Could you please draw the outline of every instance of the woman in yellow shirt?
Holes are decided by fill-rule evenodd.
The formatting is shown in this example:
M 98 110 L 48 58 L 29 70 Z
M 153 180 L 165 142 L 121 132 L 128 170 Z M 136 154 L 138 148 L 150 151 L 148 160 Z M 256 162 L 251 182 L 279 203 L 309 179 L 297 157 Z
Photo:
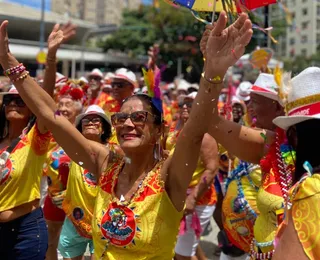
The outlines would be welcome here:
M 205 73 L 200 82 L 200 89 L 197 96 L 187 124 L 183 129 L 178 139 L 175 151 L 169 159 L 163 160 L 159 155 L 159 142 L 163 127 L 161 100 L 158 99 L 160 90 L 156 87 L 153 92 L 158 94 L 154 98 L 144 95 L 134 95 L 123 102 L 120 113 L 113 114 L 112 121 L 115 128 L 120 145 L 126 156 L 123 161 L 111 163 L 112 153 L 106 150 L 104 146 L 86 139 L 64 118 L 54 114 L 56 108 L 53 100 L 33 81 L 23 72 L 20 80 L 15 83 L 23 98 L 30 106 L 32 110 L 54 134 L 55 138 L 73 160 L 95 175 L 99 181 L 99 190 L 96 201 L 93 226 L 93 236 L 96 259 L 172 259 L 174 246 L 185 201 L 186 193 L 197 164 L 201 142 L 208 128 L 213 109 L 218 103 L 212 97 L 217 95 L 222 87 L 222 80 L 228 68 L 234 64 L 243 53 L 252 36 L 251 23 L 246 14 L 241 14 L 235 23 L 226 28 L 227 18 L 225 12 L 221 12 L 219 19 L 214 29 L 206 31 L 201 44 L 205 46 L 206 56 Z M 0 63 L 4 69 L 15 67 L 19 64 L 8 50 L 6 29 L 8 22 L 4 21 L 0 28 Z M 32 94 L 28 91 L 32 87 Z M 237 47 L 233 49 L 235 42 Z
M 95 200 L 98 190 L 96 176 L 86 170 L 76 163 L 72 161 L 68 167 L 69 169 L 69 175 L 65 197 L 63 201 L 62 207 L 67 217 L 64 221 L 59 242 L 59 250 L 64 259 L 73 259 L 82 258 L 89 244 L 91 254 L 93 254 L 92 229 L 92 224 Z M 111 124 L 110 120 L 105 114 L 102 108 L 96 105 L 92 105 L 87 108 L 86 112 L 79 115 L 76 119 L 75 124 L 78 130 L 88 139 L 105 145 L 111 135 Z
M 0 122 L 0 216 L 0 254 L 2 259 L 32 259 L 41 260 L 45 258 L 48 243 L 47 242 L 48 237 L 46 225 L 41 208 L 39 207 L 40 193 L 40 181 L 42 174 L 42 166 L 46 158 L 51 136 L 40 124 L 34 125 L 34 119 L 31 112 L 21 98 L 14 86 L 6 93 L 1 93 L 3 96 L 3 103 L 1 107 Z

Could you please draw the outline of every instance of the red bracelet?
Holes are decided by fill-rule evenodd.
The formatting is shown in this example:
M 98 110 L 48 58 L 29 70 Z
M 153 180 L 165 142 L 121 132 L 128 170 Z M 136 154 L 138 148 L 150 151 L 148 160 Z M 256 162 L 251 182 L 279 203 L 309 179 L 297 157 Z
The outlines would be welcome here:
M 7 76 L 11 76 L 16 74 L 20 74 L 24 72 L 26 69 L 26 68 L 21 62 L 20 64 L 12 68 L 10 68 L 4 71 L 4 75 Z
M 14 83 L 20 80 L 22 80 L 26 78 L 29 74 L 29 71 L 25 71 L 25 73 L 24 73 L 18 77 L 14 79 L 11 80 L 12 83 Z

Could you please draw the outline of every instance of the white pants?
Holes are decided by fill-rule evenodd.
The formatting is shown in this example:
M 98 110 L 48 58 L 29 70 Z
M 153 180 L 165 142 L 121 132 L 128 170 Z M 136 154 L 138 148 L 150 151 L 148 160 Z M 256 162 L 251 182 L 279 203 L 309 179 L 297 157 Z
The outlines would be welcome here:
M 184 235 L 179 235 L 178 238 L 177 243 L 175 247 L 175 253 L 182 256 L 193 256 L 196 254 L 196 250 L 199 243 L 199 240 L 196 235 L 194 231 L 191 227 L 192 217 L 192 215 L 187 215 L 186 218 L 186 224 L 187 230 Z M 204 231 L 208 223 L 209 223 L 213 213 L 215 209 L 215 205 L 211 206 L 204 205 L 206 206 L 197 206 L 195 207 L 195 211 L 197 214 L 199 218 L 202 231 Z
M 250 256 L 249 258 L 248 254 L 245 254 L 241 256 L 237 257 L 232 257 L 227 255 L 222 252 L 221 252 L 220 256 L 220 260 L 250 260 Z

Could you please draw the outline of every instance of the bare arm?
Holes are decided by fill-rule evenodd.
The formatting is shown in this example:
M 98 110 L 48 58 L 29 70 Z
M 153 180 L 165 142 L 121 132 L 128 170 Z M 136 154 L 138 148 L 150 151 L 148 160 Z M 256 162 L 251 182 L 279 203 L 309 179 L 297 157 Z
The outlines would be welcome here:
M 48 38 L 48 53 L 47 55 L 45 71 L 43 84 L 43 88 L 52 98 L 53 96 L 56 79 L 56 54 L 58 49 L 62 43 L 68 41 L 71 37 L 75 35 L 75 30 L 76 26 L 70 23 L 63 26 L 59 31 L 60 26 L 58 23 L 54 26 L 52 31 Z M 37 121 L 40 132 L 45 132 L 46 129 L 42 121 L 38 119 Z
M 200 89 L 194 102 L 190 116 L 187 122 L 179 136 L 175 150 L 169 165 L 167 169 L 166 190 L 177 210 L 182 210 L 184 205 L 185 195 L 194 171 L 196 167 L 202 141 L 204 135 L 207 131 L 218 100 L 216 98 L 219 94 L 222 87 L 222 80 L 227 70 L 231 66 L 237 61 L 234 55 L 241 57 L 245 50 L 245 46 L 249 43 L 252 34 L 251 23 L 246 14 L 242 14 L 234 24 L 225 29 L 227 18 L 225 12 L 221 12 L 219 19 L 216 25 L 209 34 L 206 44 L 207 59 L 205 63 L 205 75 L 206 79 L 202 78 L 200 82 Z M 238 44 L 233 49 L 236 42 Z
M 275 137 L 273 132 L 259 129 L 253 129 L 222 118 L 220 118 L 218 122 L 215 122 L 211 124 L 207 132 L 212 136 L 229 152 L 242 160 L 256 164 L 258 164 L 267 151 L 267 147 L 273 143 Z
M 27 77 L 14 83 L 20 95 L 29 108 L 38 118 L 38 119 L 43 121 L 45 126 L 52 132 L 56 140 L 63 148 L 73 161 L 77 162 L 94 174 L 99 174 L 99 171 L 102 167 L 101 162 L 103 162 L 108 155 L 108 151 L 105 147 L 98 143 L 87 140 L 69 121 L 62 116 L 56 115 L 56 106 L 54 101 L 31 77 Z M 9 51 L 7 33 L 6 29 L 8 22 L 4 21 L 1 25 L 0 30 L 0 59 L 1 65 L 4 70 L 18 65 L 19 63 Z
M 278 245 L 276 248 L 274 255 L 272 258 L 274 260 L 289 260 L 294 259 L 305 260 L 309 259 L 306 255 L 300 242 L 296 231 L 294 227 L 293 219 L 292 218 L 291 214 L 289 214 L 288 224 L 284 231 L 284 232 L 281 237 Z
M 210 187 L 213 182 L 219 166 L 218 151 L 217 143 L 209 134 L 205 134 L 202 143 L 200 150 L 200 157 L 204 167 L 204 171 L 199 182 L 193 189 L 191 193 L 187 196 L 186 203 L 185 214 L 190 214 L 194 211 L 196 204 Z

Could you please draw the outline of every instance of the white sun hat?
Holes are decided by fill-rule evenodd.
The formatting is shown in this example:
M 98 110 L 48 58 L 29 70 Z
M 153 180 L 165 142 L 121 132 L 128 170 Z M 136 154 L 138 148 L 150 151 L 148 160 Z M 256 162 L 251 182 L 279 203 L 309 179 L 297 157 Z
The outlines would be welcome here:
M 131 71 L 125 68 L 121 68 L 117 70 L 116 70 L 114 74 L 111 78 L 114 79 L 121 79 L 127 81 L 133 85 L 135 87 L 137 87 L 137 79 L 135 74 Z
M 316 67 L 309 67 L 293 78 L 291 80 L 288 87 L 289 88 L 286 107 L 286 116 L 280 116 L 273 120 L 273 123 L 286 131 L 289 127 L 307 120 L 316 119 L 320 119 L 320 68 Z
M 15 87 L 14 85 L 11 85 L 9 90 L 6 92 L 0 92 L 0 95 L 19 95 L 18 91 Z
M 94 69 L 89 73 L 88 78 L 91 76 L 97 76 L 101 78 L 102 79 L 103 78 L 103 74 L 100 69 L 96 68 Z
M 85 116 L 90 115 L 99 115 L 101 117 L 111 126 L 111 121 L 108 116 L 107 116 L 102 108 L 97 105 L 90 105 L 85 112 L 80 114 L 76 117 L 75 124 L 77 126 Z
M 183 90 L 188 91 L 188 87 L 189 88 L 191 84 L 185 80 L 184 79 L 180 79 L 178 83 L 177 90 Z
M 184 100 L 188 98 L 189 99 L 193 99 L 194 101 L 195 97 L 196 99 L 197 93 L 196 91 L 193 92 L 187 95 L 179 95 L 177 99 L 178 99 L 178 103 L 180 103 L 184 101 Z
M 282 103 L 282 102 L 278 95 L 279 87 L 276 82 L 273 74 L 260 73 L 256 81 L 251 88 L 250 91 L 252 93 L 258 94 L 273 100 L 278 101 L 281 105 Z
M 250 99 L 250 90 L 252 87 L 252 83 L 251 83 L 248 81 L 243 81 L 245 82 L 241 82 L 236 91 L 236 97 L 241 100 L 244 101 L 249 101 Z

